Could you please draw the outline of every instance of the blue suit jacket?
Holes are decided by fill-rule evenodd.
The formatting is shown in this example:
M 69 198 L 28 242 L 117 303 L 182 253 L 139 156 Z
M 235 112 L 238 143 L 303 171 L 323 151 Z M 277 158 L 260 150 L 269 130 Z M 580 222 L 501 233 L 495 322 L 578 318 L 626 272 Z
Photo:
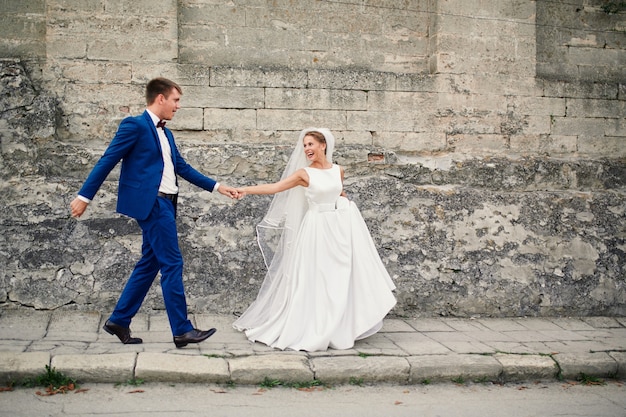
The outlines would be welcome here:
M 120 123 L 117 133 L 104 153 L 93 169 L 78 194 L 92 200 L 108 175 L 121 159 L 122 162 L 118 191 L 117 212 L 141 220 L 147 219 L 156 200 L 164 168 L 161 149 L 156 128 L 149 114 L 145 111 L 139 116 L 126 118 Z M 216 181 L 202 174 L 189 165 L 181 156 L 175 144 L 173 135 L 169 129 L 163 128 L 170 144 L 175 174 L 208 191 L 213 191 Z

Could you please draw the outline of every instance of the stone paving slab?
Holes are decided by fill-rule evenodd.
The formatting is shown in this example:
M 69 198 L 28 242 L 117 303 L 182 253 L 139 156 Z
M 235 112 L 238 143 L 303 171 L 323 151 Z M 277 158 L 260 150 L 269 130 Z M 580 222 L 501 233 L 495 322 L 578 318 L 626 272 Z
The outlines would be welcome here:
M 31 312 L 26 312 L 9 310 L 3 311 L 0 317 L 0 340 L 37 340 L 45 336 L 50 321 L 51 313 Z
M 252 384 L 259 384 L 267 379 L 286 383 L 318 381 L 331 384 L 382 382 L 416 384 L 426 382 L 467 381 L 497 381 L 501 382 L 577 378 L 582 374 L 592 377 L 626 379 L 626 319 L 619 317 L 556 318 L 388 318 L 378 334 L 356 342 L 352 349 L 317 352 L 278 351 L 262 344 L 249 342 L 242 333 L 232 328 L 233 316 L 191 313 L 190 318 L 197 328 L 218 328 L 217 333 L 202 344 L 191 344 L 182 349 L 175 349 L 165 311 L 139 313 L 131 325 L 133 335 L 143 338 L 144 344 L 124 345 L 101 329 L 107 317 L 97 312 L 65 311 L 47 311 L 22 310 L 0 310 L 0 384 L 41 375 L 48 365 L 82 382 L 123 382 L 137 378 L 145 381 Z

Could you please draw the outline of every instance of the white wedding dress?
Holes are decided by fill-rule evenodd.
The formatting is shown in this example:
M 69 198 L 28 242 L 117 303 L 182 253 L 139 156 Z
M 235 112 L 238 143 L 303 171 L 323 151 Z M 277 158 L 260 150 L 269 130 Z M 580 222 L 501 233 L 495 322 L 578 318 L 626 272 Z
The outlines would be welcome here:
M 318 351 L 329 349 L 350 349 L 355 341 L 376 333 L 382 326 L 382 320 L 395 305 L 396 300 L 392 292 L 395 287 L 379 256 L 366 225 L 356 205 L 344 197 L 339 197 L 342 187 L 340 166 L 334 164 L 328 169 L 305 168 L 309 178 L 309 186 L 303 190 L 308 204 L 288 257 L 284 257 L 278 273 L 260 293 L 256 300 L 233 325 L 236 329 L 244 331 L 250 341 L 258 341 L 279 349 Z

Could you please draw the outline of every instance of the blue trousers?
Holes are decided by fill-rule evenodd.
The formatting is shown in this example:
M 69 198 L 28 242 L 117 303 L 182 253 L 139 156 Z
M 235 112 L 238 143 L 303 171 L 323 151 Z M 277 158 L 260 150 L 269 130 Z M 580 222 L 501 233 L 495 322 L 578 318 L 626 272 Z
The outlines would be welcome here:
M 161 271 L 161 285 L 164 302 L 173 335 L 178 336 L 194 329 L 187 315 L 187 307 L 182 277 L 183 267 L 183 259 L 179 248 L 176 224 L 176 207 L 169 199 L 158 197 L 148 218 L 138 222 L 142 230 L 143 241 L 142 248 L 142 256 L 131 274 L 109 319 L 112 322 L 124 327 L 130 327 L 131 320 L 135 316 L 159 271 Z

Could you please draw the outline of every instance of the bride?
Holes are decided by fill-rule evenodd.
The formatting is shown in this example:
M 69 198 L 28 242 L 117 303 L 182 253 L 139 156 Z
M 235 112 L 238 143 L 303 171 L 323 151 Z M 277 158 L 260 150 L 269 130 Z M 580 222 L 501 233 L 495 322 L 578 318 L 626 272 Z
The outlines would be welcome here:
M 356 205 L 347 199 L 343 190 L 344 169 L 331 162 L 335 140 L 329 129 L 310 128 L 302 131 L 280 181 L 273 183 L 238 188 L 240 199 L 247 194 L 275 194 L 267 213 L 257 228 L 257 237 L 268 271 L 256 299 L 233 325 L 237 330 L 244 331 L 249 340 L 261 342 L 273 348 L 312 351 L 352 348 L 355 341 L 369 336 L 381 329 L 383 319 L 397 302 L 392 292 L 395 287 L 379 256 L 365 223 Z

